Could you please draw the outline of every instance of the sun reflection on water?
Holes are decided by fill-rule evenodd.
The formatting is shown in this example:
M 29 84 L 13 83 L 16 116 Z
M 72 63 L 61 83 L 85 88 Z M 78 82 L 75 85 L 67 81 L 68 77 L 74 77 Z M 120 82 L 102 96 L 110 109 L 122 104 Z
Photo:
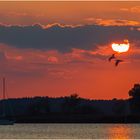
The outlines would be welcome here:
M 109 134 L 109 139 L 131 139 L 132 138 L 131 135 L 133 130 L 132 129 L 132 128 L 125 124 L 126 125 L 121 125 L 117 124 L 119 125 L 113 125 L 113 127 L 109 128 L 109 131 L 108 129 L 110 136 Z

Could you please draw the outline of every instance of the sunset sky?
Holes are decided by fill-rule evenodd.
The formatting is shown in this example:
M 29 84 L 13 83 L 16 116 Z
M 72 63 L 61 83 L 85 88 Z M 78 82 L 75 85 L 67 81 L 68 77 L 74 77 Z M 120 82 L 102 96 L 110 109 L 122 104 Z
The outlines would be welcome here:
M 87 98 L 96 99 L 128 98 L 128 91 L 133 87 L 134 83 L 140 83 L 140 2 L 0 2 L 0 71 L 1 79 L 4 75 L 7 80 L 7 89 L 8 97 L 12 98 L 16 97 L 49 96 L 53 97 L 70 95 L 75 92 L 79 94 L 79 96 Z M 130 47 L 129 51 L 125 53 L 117 54 L 117 58 L 125 60 L 121 63 L 117 67 L 114 66 L 114 61 L 108 63 L 108 58 L 114 53 L 110 45 L 115 42 L 119 43 L 126 39 L 129 39 Z

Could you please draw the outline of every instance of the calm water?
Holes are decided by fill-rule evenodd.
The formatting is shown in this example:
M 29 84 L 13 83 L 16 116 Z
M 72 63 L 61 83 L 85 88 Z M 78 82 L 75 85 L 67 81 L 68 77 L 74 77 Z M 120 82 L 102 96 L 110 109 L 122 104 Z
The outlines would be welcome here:
M 16 124 L 12 126 L 0 126 L 0 138 L 44 138 L 77 138 L 84 139 L 88 138 L 100 139 L 98 138 L 107 139 L 121 139 L 119 138 L 125 139 L 129 139 L 140 138 L 140 124 Z

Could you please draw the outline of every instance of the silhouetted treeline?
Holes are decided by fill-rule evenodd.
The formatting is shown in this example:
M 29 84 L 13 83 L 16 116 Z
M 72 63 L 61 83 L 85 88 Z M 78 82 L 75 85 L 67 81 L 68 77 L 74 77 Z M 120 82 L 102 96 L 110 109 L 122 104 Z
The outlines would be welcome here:
M 86 123 L 90 122 L 107 123 L 127 123 L 140 122 L 140 84 L 135 84 L 133 88 L 129 91 L 129 94 L 130 98 L 125 100 L 111 99 L 113 100 L 94 100 L 86 99 L 79 97 L 77 93 L 72 94 L 69 96 L 53 98 L 49 97 L 39 97 L 27 98 L 13 99 L 1 100 L 0 103 L 0 114 L 4 114 L 2 113 L 5 112 L 5 116 L 10 119 L 11 118 L 15 118 L 16 122 L 23 123 L 27 122 L 30 123 L 57 122 L 75 122 L 79 123 L 83 122 Z

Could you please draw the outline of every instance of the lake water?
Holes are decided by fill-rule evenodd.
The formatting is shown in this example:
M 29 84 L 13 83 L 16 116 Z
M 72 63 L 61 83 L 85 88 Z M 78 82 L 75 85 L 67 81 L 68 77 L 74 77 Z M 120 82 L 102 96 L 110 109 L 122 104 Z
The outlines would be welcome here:
M 77 138 L 84 139 L 133 139 L 140 138 L 140 124 L 17 124 L 13 125 L 5 126 L 0 125 L 0 139 L 5 138 L 14 138 L 12 139 L 21 138 L 35 138 L 39 139 L 46 138 L 64 138 L 64 139 L 68 138 L 72 139 L 74 138 L 79 139 Z

